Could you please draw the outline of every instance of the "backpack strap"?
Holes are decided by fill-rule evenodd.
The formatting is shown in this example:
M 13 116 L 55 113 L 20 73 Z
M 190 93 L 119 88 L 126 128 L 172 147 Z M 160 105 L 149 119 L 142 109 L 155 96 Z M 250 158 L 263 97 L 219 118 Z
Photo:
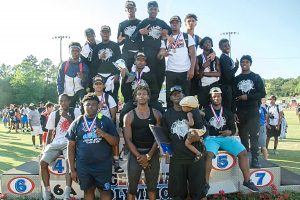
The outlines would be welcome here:
M 108 98 L 109 100 L 109 94 L 108 93 L 104 93 L 105 101 L 105 102 L 107 106 L 111 116 L 112 116 L 110 109 L 110 106 Z
M 183 32 L 183 36 L 186 44 L 187 49 L 189 50 L 188 36 L 188 34 Z
M 64 68 L 64 73 L 65 75 L 69 66 L 69 61 L 66 61 Z M 79 64 L 79 68 L 81 73 L 83 72 L 83 65 L 81 61 Z
M 69 61 L 66 61 L 65 64 L 64 69 L 64 73 L 65 75 L 69 66 Z

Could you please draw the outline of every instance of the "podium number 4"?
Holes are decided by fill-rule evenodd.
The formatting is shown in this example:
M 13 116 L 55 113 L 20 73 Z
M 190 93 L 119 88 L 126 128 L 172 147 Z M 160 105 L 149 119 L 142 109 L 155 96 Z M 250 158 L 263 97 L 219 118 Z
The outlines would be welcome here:
M 63 162 L 62 164 L 62 159 L 58 159 L 53 167 L 53 171 L 58 171 L 58 173 L 63 173 L 64 169 Z

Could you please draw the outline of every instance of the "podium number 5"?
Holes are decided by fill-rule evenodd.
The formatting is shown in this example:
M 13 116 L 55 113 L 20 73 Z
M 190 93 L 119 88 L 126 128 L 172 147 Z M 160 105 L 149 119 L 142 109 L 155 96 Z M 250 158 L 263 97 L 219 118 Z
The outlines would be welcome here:
M 220 168 L 225 168 L 228 164 L 228 159 L 227 155 L 219 155 L 217 159 L 217 166 Z

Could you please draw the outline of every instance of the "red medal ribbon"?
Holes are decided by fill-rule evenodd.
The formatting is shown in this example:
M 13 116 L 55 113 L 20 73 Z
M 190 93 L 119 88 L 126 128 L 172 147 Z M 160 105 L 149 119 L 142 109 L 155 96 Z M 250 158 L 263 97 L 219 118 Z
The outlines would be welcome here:
M 94 125 L 96 121 L 96 119 L 97 117 L 94 118 L 91 125 L 89 126 L 87 122 L 86 116 L 85 115 L 83 116 L 84 124 L 88 132 L 91 132 Z
M 215 119 L 216 119 L 218 127 L 219 125 L 220 127 L 220 123 L 222 118 L 223 111 L 223 107 L 221 105 L 221 109 L 218 117 L 217 115 L 212 105 L 213 104 L 210 104 L 211 112 L 212 110 Z

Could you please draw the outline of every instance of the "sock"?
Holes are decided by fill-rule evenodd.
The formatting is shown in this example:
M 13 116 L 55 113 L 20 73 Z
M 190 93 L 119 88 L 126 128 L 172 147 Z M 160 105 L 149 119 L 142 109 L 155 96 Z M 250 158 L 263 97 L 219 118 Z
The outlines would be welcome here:
M 119 165 L 119 157 L 117 156 L 113 156 L 115 168 L 116 167 L 120 166 Z

